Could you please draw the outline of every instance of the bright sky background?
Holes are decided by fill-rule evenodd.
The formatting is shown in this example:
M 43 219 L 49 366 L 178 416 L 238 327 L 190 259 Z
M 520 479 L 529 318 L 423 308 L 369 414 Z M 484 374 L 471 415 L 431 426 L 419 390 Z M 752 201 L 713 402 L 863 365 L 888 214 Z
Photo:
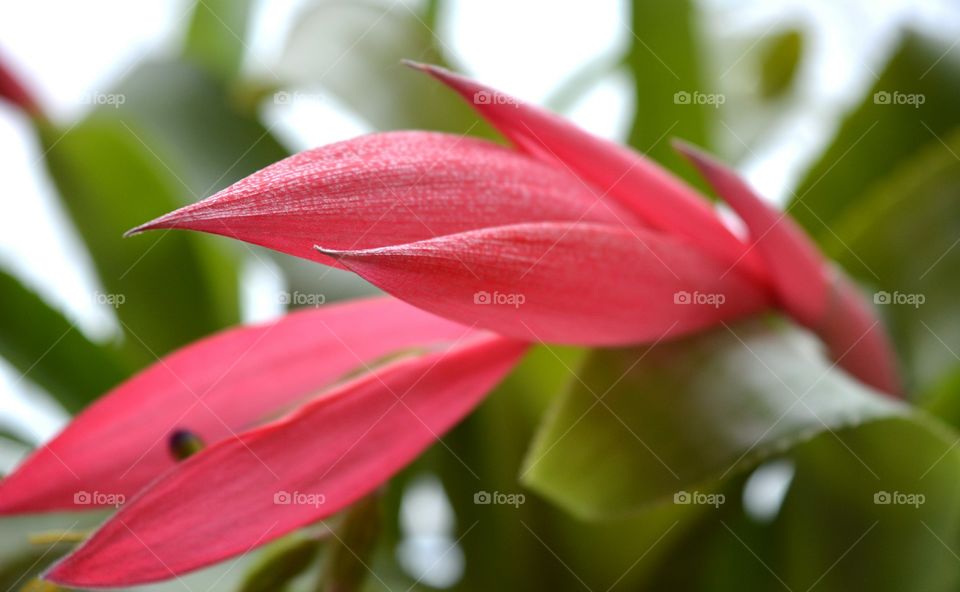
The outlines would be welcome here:
M 876 74 L 892 47 L 892 35 L 902 23 L 911 23 L 955 43 L 960 39 L 960 13 L 949 0 L 703 0 L 710 38 L 768 34 L 790 25 L 804 27 L 812 44 L 799 86 L 809 89 L 788 121 L 764 147 L 758 157 L 740 165 L 753 184 L 771 199 L 782 199 L 793 178 L 829 135 L 840 116 Z M 33 0 L 0 4 L 0 51 L 29 81 L 56 118 L 67 122 L 87 109 L 83 97 L 106 89 L 144 57 L 176 48 L 191 6 L 187 0 L 91 0 L 83 2 Z M 613 0 L 582 2 L 547 0 L 456 1 L 443 16 L 439 33 L 448 49 L 470 74 L 530 101 L 541 102 L 577 68 L 627 43 L 625 2 Z M 110 309 L 90 297 L 98 289 L 80 241 L 57 206 L 30 129 L 15 111 L 0 105 L 0 147 L 5 185 L 0 208 L 0 265 L 15 272 L 78 323 L 80 328 L 96 339 L 110 339 L 114 326 Z M 266 116 L 279 124 L 280 135 L 294 148 L 305 148 L 370 131 L 363 122 L 333 104 L 272 106 Z M 620 139 L 630 118 L 630 86 L 624 76 L 608 76 L 569 113 L 580 124 L 604 136 Z M 259 2 L 246 68 L 251 72 L 264 71 L 277 58 L 292 20 L 307 0 L 272 0 Z M 0 362 L 0 417 L 27 418 L 35 437 L 48 438 L 65 419 L 54 407 L 26 399 L 27 386 L 11 369 Z M 270 275 L 252 267 L 246 301 L 255 303 Z M 279 311 L 248 306 L 247 318 L 261 318 Z

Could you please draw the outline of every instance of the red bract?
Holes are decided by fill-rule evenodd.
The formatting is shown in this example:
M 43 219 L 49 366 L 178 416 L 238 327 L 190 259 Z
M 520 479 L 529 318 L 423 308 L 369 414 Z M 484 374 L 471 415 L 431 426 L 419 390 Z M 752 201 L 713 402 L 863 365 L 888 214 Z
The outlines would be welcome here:
M 15 105 L 29 115 L 40 116 L 41 112 L 39 105 L 33 96 L 5 62 L 3 59 L 0 59 L 0 97 L 9 102 Z
M 529 342 L 543 341 L 591 345 L 641 344 L 687 334 L 776 306 L 819 334 L 839 364 L 868 384 L 893 394 L 898 388 L 890 346 L 863 299 L 788 217 L 769 208 L 733 173 L 694 149 L 682 148 L 745 223 L 750 237 L 738 239 L 698 193 L 642 156 L 584 132 L 556 116 L 436 67 L 417 66 L 454 88 L 513 143 L 513 149 L 470 138 L 424 132 L 379 133 L 305 152 L 272 165 L 209 198 L 134 229 L 185 228 L 228 236 L 352 271 L 427 313 L 386 298 L 291 315 L 275 324 L 223 333 L 177 352 L 124 384 L 90 408 L 0 485 L 0 513 L 71 508 L 77 491 L 136 496 L 90 540 L 49 574 L 54 581 L 77 586 L 121 586 L 162 579 L 230 557 L 336 512 L 385 481 L 464 416 L 516 364 Z M 184 428 L 213 445 L 177 465 L 166 449 L 166 438 Z M 400 361 L 371 369 L 379 357 L 417 347 Z M 280 494 L 301 494 L 321 503 L 277 503 Z M 364 370 L 355 379 L 333 384 L 355 367 Z

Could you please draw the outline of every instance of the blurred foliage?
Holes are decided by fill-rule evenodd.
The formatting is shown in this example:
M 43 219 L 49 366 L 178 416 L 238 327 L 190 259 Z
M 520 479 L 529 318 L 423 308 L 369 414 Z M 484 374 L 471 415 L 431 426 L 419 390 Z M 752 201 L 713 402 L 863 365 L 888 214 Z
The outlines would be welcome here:
M 960 573 L 958 496 L 960 404 L 960 319 L 952 299 L 960 276 L 960 64 L 945 46 L 908 32 L 882 72 L 803 179 L 788 210 L 850 274 L 875 291 L 924 297 L 923 305 L 881 305 L 922 410 L 882 399 L 832 368 L 805 334 L 779 319 L 756 320 L 658 347 L 604 351 L 538 347 L 477 411 L 371 499 L 328 521 L 339 542 L 313 532 L 294 533 L 245 558 L 189 577 L 224 590 L 432 589 L 397 558 L 407 536 L 400 518 L 404 496 L 419 478 L 437 479 L 456 517 L 448 544 L 467 558 L 455 590 L 525 589 L 660 590 L 955 590 Z M 189 233 L 164 233 L 122 240 L 123 231 L 209 194 L 289 154 L 261 119 L 261 108 L 317 99 L 348 108 L 376 130 L 416 128 L 497 137 L 455 93 L 400 64 L 402 57 L 458 68 L 449 47 L 438 37 L 446 2 L 430 0 L 419 11 L 402 2 L 318 0 L 305 8 L 264 80 L 246 73 L 250 1 L 205 0 L 195 4 L 179 55 L 151 58 L 135 66 L 106 96 L 124 97 L 73 122 L 34 121 L 51 178 L 94 266 L 102 292 L 90 296 L 112 306 L 124 333 L 117 343 L 97 344 L 13 276 L 0 272 L 0 355 L 73 414 L 154 357 L 239 321 L 238 268 L 259 250 Z M 687 178 L 694 175 L 668 147 L 672 135 L 715 149 L 718 132 L 735 135 L 738 156 L 752 151 L 796 91 L 807 45 L 802 28 L 739 40 L 730 64 L 709 60 L 719 50 L 701 31 L 701 7 L 691 1 L 632 0 L 626 49 L 585 65 L 560 86 L 550 104 L 562 112 L 614 69 L 625 68 L 634 85 L 635 107 L 627 142 Z M 12 590 L 25 584 L 72 545 L 31 546 L 29 532 L 92 527 L 103 515 L 58 515 L 0 519 L 0 584 Z M 793 475 L 779 511 L 762 518 L 744 500 L 752 469 L 774 460 L 789 465 Z M 359 288 L 308 264 L 278 257 L 290 288 L 339 296 L 356 294 Z M 512 495 L 516 505 L 477 503 L 482 492 Z M 684 503 L 683 492 L 723 503 Z M 893 503 L 895 495 L 921 497 L 924 503 Z M 347 552 L 346 539 L 359 541 L 364 553 Z
M 946 135 L 960 124 L 960 111 L 956 107 L 960 99 L 960 59 L 945 46 L 913 32 L 906 32 L 899 47 L 860 105 L 848 115 L 830 144 L 811 168 L 796 191 L 796 198 L 789 211 L 813 236 L 824 238 L 831 234 L 831 226 L 844 213 L 852 215 L 872 186 L 882 181 L 884 175 L 924 146 Z
M 956 296 L 960 288 L 960 251 L 955 248 L 960 237 L 960 159 L 960 132 L 959 128 L 941 139 L 935 139 L 919 150 L 907 155 L 879 181 L 860 197 L 856 209 L 838 218 L 832 225 L 832 232 L 822 241 L 826 250 L 849 271 L 876 290 L 883 303 L 879 308 L 895 335 L 901 360 L 916 392 L 929 388 L 953 372 L 960 362 L 953 344 L 960 344 L 960 317 L 957 313 Z
M 781 96 L 788 90 L 798 70 L 803 52 L 803 37 L 801 32 L 796 30 L 787 30 L 769 40 L 762 57 L 760 73 L 760 83 L 761 93 L 764 98 L 771 99 Z
M 238 72 L 242 62 L 246 45 L 244 40 L 252 7 L 252 0 L 204 0 L 195 3 L 187 32 L 184 50 L 184 55 L 207 68 L 211 72 L 228 80 Z
M 433 32 L 439 2 L 430 3 L 432 14 L 419 14 L 402 2 L 386 4 L 368 0 L 321 0 L 303 15 L 290 35 L 278 70 L 288 83 L 298 87 L 323 89 L 353 110 L 378 130 L 425 129 L 493 138 L 494 132 L 461 98 L 433 80 L 402 65 L 400 59 L 407 59 L 444 66 L 453 66 L 447 57 L 449 50 Z
M 170 211 L 182 205 L 178 178 L 132 128 L 123 121 L 94 116 L 72 125 L 68 131 L 42 125 L 39 130 L 48 169 L 60 192 L 65 207 L 89 250 L 105 292 L 94 296 L 113 306 L 125 332 L 124 352 L 138 364 L 148 363 L 173 349 L 238 321 L 238 281 L 234 267 L 222 249 L 207 238 L 188 233 L 162 233 L 155 237 L 124 240 L 124 232 L 164 212 Z
M 669 141 L 671 137 L 679 137 L 705 148 L 712 147 L 711 124 L 718 107 L 699 97 L 716 97 L 716 93 L 707 92 L 701 58 L 700 38 L 695 11 L 692 0 L 677 0 L 666 2 L 655 0 L 633 0 L 631 4 L 630 45 L 626 60 L 635 85 L 635 105 L 634 118 L 627 139 L 628 144 L 699 186 L 703 183 L 672 148 Z
M 0 270 L 0 294 L 3 294 L 4 306 L 0 308 L 0 355 L 21 373 L 22 377 L 31 380 L 46 390 L 70 413 L 78 412 L 128 375 L 130 369 L 113 349 L 93 343 L 67 318 L 12 276 Z
M 704 488 L 715 488 L 717 480 L 738 472 L 817 433 L 903 414 L 903 409 L 831 369 L 814 338 L 796 330 L 780 319 L 756 320 L 717 329 L 691 338 L 650 347 L 599 351 L 592 354 L 565 396 L 556 400 L 526 458 L 524 482 L 583 519 L 614 518 L 651 506 L 676 502 L 675 496 Z

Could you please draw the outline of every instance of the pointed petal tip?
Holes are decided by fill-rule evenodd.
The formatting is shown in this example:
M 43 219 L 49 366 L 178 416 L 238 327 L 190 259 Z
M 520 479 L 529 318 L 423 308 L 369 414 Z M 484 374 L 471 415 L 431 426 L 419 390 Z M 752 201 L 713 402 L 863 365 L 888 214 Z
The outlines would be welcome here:
M 702 167 L 716 165 L 715 159 L 704 149 L 682 138 L 674 137 L 670 141 L 672 147 L 683 156 L 692 162 L 695 166 Z
M 181 215 L 182 208 L 168 213 L 135 227 L 127 231 L 122 235 L 125 239 L 151 230 L 166 229 L 170 229 L 183 227 L 180 223 L 184 221 L 185 217 Z
M 350 251 L 347 250 L 341 250 L 329 248 L 324 247 L 320 245 L 314 244 L 313 249 L 318 252 L 327 256 L 338 259 L 342 257 Z
M 450 72 L 446 69 L 436 65 L 405 58 L 401 59 L 401 64 L 410 68 L 423 72 L 434 75 Z

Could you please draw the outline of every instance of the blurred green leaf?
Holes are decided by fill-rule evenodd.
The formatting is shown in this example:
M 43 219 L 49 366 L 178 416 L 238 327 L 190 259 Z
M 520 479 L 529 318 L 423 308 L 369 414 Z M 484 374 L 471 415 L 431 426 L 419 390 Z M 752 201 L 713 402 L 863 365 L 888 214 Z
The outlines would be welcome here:
M 92 529 L 107 516 L 108 512 L 95 511 L 80 513 L 54 513 L 39 515 L 8 516 L 0 518 L 0 584 L 3 590 L 18 590 L 53 562 L 73 549 L 75 545 L 70 540 L 69 533 Z M 63 533 L 64 537 L 52 536 L 47 544 L 35 544 L 30 542 L 31 537 L 39 533 L 57 533 Z
M 814 586 L 816 590 L 841 592 L 853 589 L 892 592 L 906 590 L 955 591 L 960 571 L 957 545 L 960 522 L 960 452 L 955 448 L 956 434 L 925 418 L 916 415 L 913 419 L 893 418 L 821 436 L 795 451 L 796 474 L 775 526 L 779 563 L 772 567 L 789 586 L 802 591 Z
M 710 487 L 712 483 L 823 431 L 905 413 L 905 408 L 873 393 L 829 365 L 815 339 L 777 319 L 757 319 L 680 341 L 645 348 L 598 351 L 591 356 L 568 393 L 558 401 L 545 420 L 527 456 L 523 482 L 578 516 L 590 519 L 619 516 L 672 499 L 683 492 Z
M 194 202 L 290 154 L 256 118 L 255 114 L 241 110 L 241 103 L 222 82 L 199 66 L 180 60 L 144 62 L 122 80 L 112 93 L 124 99 L 118 107 L 106 105 L 99 109 L 98 116 L 119 120 L 135 131 L 139 137 L 181 183 L 176 189 L 181 201 Z M 147 217 L 153 217 L 166 212 L 155 211 Z
M 886 318 L 914 391 L 929 388 L 959 367 L 960 320 L 955 297 L 960 289 L 960 166 L 960 134 L 959 130 L 933 141 L 904 160 L 859 200 L 859 206 L 837 218 L 833 224 L 833 233 L 822 241 L 824 249 L 853 275 L 876 289 L 877 310 Z
M 693 506 L 667 506 L 628 518 L 604 522 L 582 522 L 522 486 L 519 477 L 522 459 L 544 410 L 578 370 L 585 351 L 540 346 L 533 349 L 524 361 L 488 399 L 424 458 L 418 469 L 432 468 L 438 472 L 456 514 L 456 538 L 466 558 L 465 573 L 455 589 L 462 591 L 501 589 L 539 589 L 558 590 L 586 588 L 597 590 L 634 590 L 663 556 L 669 553 L 678 535 L 696 524 L 701 509 Z M 524 497 L 518 505 L 477 503 L 476 496 L 482 492 Z
M 632 0 L 630 25 L 632 34 L 629 38 L 631 44 L 626 61 L 635 83 L 635 114 L 628 138 L 629 144 L 698 186 L 702 186 L 702 182 L 671 147 L 669 141 L 670 137 L 680 137 L 699 146 L 711 147 L 710 123 L 717 111 L 716 106 L 695 99 L 699 96 L 710 95 L 714 92 L 706 85 L 700 65 L 698 35 L 696 24 L 697 11 L 690 0 L 675 0 L 668 2 L 656 0 Z
M 362 0 L 324 0 L 311 7 L 298 21 L 288 40 L 279 68 L 280 74 L 293 85 L 324 88 L 350 109 L 354 110 L 378 130 L 413 129 L 466 133 L 476 136 L 493 137 L 494 133 L 458 95 L 424 74 L 413 71 L 399 62 L 405 58 L 449 67 L 440 46 L 424 18 L 404 3 L 389 4 Z M 284 98 L 291 101 L 299 99 L 295 93 L 288 93 Z M 311 100 L 323 100 L 313 95 Z
M 790 87 L 798 70 L 803 52 L 803 36 L 799 30 L 787 30 L 775 36 L 768 41 L 762 56 L 760 66 L 760 80 L 761 94 L 764 98 L 771 99 L 782 96 Z
M 284 538 L 266 548 L 256 562 L 249 570 L 239 590 L 241 592 L 282 592 L 296 578 L 314 565 L 322 545 L 321 541 L 315 538 L 295 534 Z
M 120 121 L 94 116 L 63 130 L 41 125 L 39 129 L 48 169 L 59 190 L 63 202 L 90 251 L 95 266 L 106 293 L 91 295 L 113 305 L 126 333 L 125 350 L 140 363 L 150 362 L 175 348 L 237 321 L 238 315 L 238 282 L 233 262 L 202 236 L 183 232 L 160 232 L 125 240 L 122 233 L 136 225 L 179 206 L 182 187 L 152 151 L 144 145 L 133 128 Z
M 69 412 L 76 413 L 125 378 L 128 372 L 118 353 L 111 348 L 91 342 L 73 323 L 10 274 L 0 271 L 0 296 L 5 304 L 0 309 L 0 354 L 27 379 L 44 388 Z
M 344 513 L 342 522 L 336 529 L 339 533 L 334 540 L 329 541 L 322 583 L 319 589 L 325 592 L 352 592 L 360 590 L 370 571 L 367 565 L 379 539 L 383 520 L 380 495 L 374 493 L 354 502 Z
M 245 45 L 244 39 L 252 4 L 251 0 L 197 0 L 194 7 L 185 42 L 184 52 L 185 56 L 204 66 L 211 72 L 227 79 L 233 76 L 240 67 L 244 53 Z
M 833 141 L 809 171 L 796 192 L 797 197 L 791 209 L 792 215 L 814 236 L 828 239 L 835 221 L 843 215 L 853 211 L 870 189 L 902 161 L 911 157 L 920 148 L 960 126 L 960 59 L 946 47 L 914 33 L 907 33 L 898 49 L 861 105 L 846 118 Z

